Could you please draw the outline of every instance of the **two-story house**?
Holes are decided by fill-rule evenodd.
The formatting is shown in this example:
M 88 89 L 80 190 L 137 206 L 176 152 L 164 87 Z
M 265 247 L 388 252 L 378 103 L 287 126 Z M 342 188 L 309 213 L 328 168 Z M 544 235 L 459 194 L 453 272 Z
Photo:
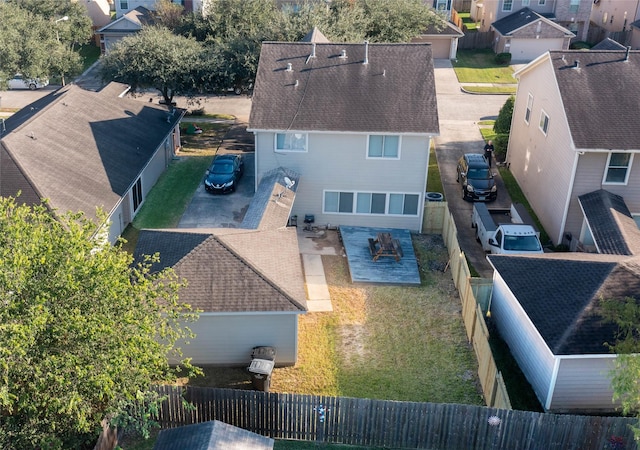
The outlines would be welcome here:
M 118 18 L 130 11 L 140 6 L 144 7 L 150 10 L 155 10 L 155 5 L 157 4 L 157 0 L 114 0 L 115 4 L 116 18 Z M 186 12 L 202 12 L 204 7 L 206 10 L 207 0 L 169 0 L 173 3 L 181 5 Z
M 577 40 L 586 40 L 589 27 L 591 13 L 594 0 L 471 0 L 470 12 L 473 19 L 480 24 L 479 30 L 485 32 L 490 30 L 493 23 L 524 8 L 528 8 L 544 17 L 548 18 L 560 26 L 567 29 L 576 35 Z
M 515 73 L 519 82 L 513 114 L 506 161 L 512 173 L 554 244 L 567 243 L 574 250 L 579 244 L 587 250 L 599 251 L 600 245 L 594 239 L 593 224 L 598 222 L 594 210 L 585 207 L 584 195 L 602 190 L 622 198 L 626 207 L 613 223 L 623 228 L 620 217 L 632 217 L 640 223 L 640 167 L 634 155 L 640 152 L 640 128 L 637 123 L 640 112 L 640 51 L 558 51 L 545 54 Z M 602 196 L 601 212 L 606 215 L 611 209 L 609 196 Z
M 310 42 L 287 43 L 263 42 L 256 79 L 249 125 L 255 136 L 255 170 L 256 186 L 265 174 L 279 167 L 285 167 L 301 175 L 292 213 L 301 218 L 312 214 L 317 224 L 387 227 L 420 231 L 422 224 L 431 139 L 439 134 L 438 117 L 431 47 L 427 44 L 341 44 Z

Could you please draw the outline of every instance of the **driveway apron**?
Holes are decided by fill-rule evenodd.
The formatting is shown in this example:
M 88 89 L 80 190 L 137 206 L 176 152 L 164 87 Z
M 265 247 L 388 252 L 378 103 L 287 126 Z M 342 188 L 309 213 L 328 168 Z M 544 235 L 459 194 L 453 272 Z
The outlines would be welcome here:
M 496 119 L 500 109 L 509 96 L 504 95 L 476 95 L 463 92 L 449 60 L 434 60 L 436 89 L 440 130 L 440 135 L 435 138 L 436 155 L 447 202 L 457 227 L 460 245 L 472 265 L 482 277 L 492 278 L 492 270 L 481 247 L 475 240 L 475 231 L 471 227 L 472 203 L 462 199 L 461 185 L 456 181 L 457 176 L 456 169 L 457 161 L 464 153 L 483 153 L 484 141 L 479 130 L 478 121 Z M 509 207 L 510 199 L 499 174 L 496 178 L 498 189 L 498 197 L 496 201 L 489 204 L 488 207 Z M 493 172 L 498 172 L 494 166 Z

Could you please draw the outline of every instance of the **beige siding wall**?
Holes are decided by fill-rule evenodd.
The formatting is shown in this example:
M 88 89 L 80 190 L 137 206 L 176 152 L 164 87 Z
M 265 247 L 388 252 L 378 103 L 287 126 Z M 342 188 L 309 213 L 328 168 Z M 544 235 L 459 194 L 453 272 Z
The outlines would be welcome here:
M 430 142 L 427 136 L 403 136 L 401 140 L 400 159 L 367 159 L 366 151 L 368 136 L 364 134 L 332 134 L 310 133 L 308 140 L 308 152 L 296 152 L 282 153 L 274 151 L 274 133 L 266 132 L 258 132 L 256 138 L 256 167 L 258 184 L 264 173 L 281 166 L 294 170 L 300 174 L 301 178 L 292 212 L 302 218 L 306 214 L 314 214 L 316 224 L 387 227 L 419 230 L 422 222 L 423 203 Z M 418 216 L 405 216 L 323 213 L 323 195 L 326 190 L 347 192 L 400 193 L 419 195 Z
M 611 401 L 613 393 L 610 383 L 609 373 L 613 366 L 614 357 L 610 355 L 604 355 L 600 356 L 594 355 L 594 357 L 582 358 L 560 358 L 560 363 L 551 404 L 549 410 L 555 412 L 613 412 L 620 403 Z
M 179 344 L 183 350 L 184 356 L 193 358 L 192 362 L 197 365 L 249 365 L 252 348 L 256 346 L 272 346 L 276 348 L 276 364 L 280 366 L 295 364 L 297 357 L 297 314 L 258 314 L 227 315 L 202 314 L 197 322 L 186 324 L 197 335 L 187 344 Z
M 626 24 L 627 30 L 629 25 L 636 20 L 636 13 L 640 12 L 638 6 L 638 0 L 600 0 L 598 3 L 593 5 L 590 16 L 591 20 L 597 25 L 609 31 L 616 32 L 621 31 Z
M 576 154 L 574 150 L 562 104 L 550 63 L 543 61 L 521 76 L 519 81 L 515 104 L 507 158 L 511 171 L 545 229 L 555 244 L 560 243 L 562 222 L 565 215 L 566 200 L 571 191 L 571 180 Z M 547 136 L 542 132 L 539 126 L 542 110 L 549 116 L 549 126 Z M 532 111 L 529 124 L 524 121 L 529 92 L 533 95 Z

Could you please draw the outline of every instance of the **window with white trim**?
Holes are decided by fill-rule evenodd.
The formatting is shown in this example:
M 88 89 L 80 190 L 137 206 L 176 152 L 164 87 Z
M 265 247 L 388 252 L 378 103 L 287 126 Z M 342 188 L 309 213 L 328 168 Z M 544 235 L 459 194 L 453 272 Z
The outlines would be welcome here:
M 301 133 L 287 132 L 285 133 L 276 133 L 275 138 L 275 147 L 276 151 L 307 152 L 307 133 Z
M 529 93 L 527 103 L 525 115 L 525 121 L 528 125 L 530 123 L 530 119 L 532 110 L 533 99 L 533 95 Z
M 138 178 L 132 189 L 133 206 L 133 210 L 135 213 L 139 207 L 142 203 L 143 199 L 142 187 L 141 182 L 141 178 Z
M 368 192 L 352 192 L 324 191 L 324 198 L 323 213 L 358 214 L 368 215 L 372 214 L 385 215 L 394 215 L 417 216 L 420 199 L 418 194 Z
M 569 12 L 575 13 L 578 12 L 580 4 L 580 0 L 570 0 L 569 8 Z
M 520 6 L 524 7 L 528 7 L 530 4 L 530 0 L 522 0 L 522 5 Z
M 503 0 L 503 4 L 502 11 L 507 12 L 512 10 L 513 4 L 513 0 Z
M 627 183 L 633 158 L 633 153 L 610 153 L 608 157 L 607 166 L 604 179 L 602 184 L 625 184 Z
M 399 159 L 400 136 L 396 135 L 370 135 L 368 141 L 367 158 L 380 158 Z
M 539 6 L 544 6 L 546 4 L 546 0 L 539 0 L 538 3 Z
M 541 111 L 540 121 L 539 126 L 541 130 L 545 135 L 546 136 L 548 132 L 549 124 L 549 116 L 543 111 Z
M 124 10 L 128 9 L 128 0 L 120 0 L 120 9 Z

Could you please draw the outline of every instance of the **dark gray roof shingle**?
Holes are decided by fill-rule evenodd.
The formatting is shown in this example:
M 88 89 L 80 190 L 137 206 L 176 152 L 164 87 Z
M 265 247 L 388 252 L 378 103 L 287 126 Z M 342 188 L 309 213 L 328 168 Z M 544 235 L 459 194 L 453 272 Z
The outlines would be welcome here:
M 590 50 L 626 50 L 625 46 L 612 39 L 607 37 L 591 48 Z
M 439 127 L 431 47 L 427 44 L 368 44 L 368 64 L 363 64 L 365 57 L 365 44 L 281 43 L 267 42 L 262 45 L 249 123 L 252 130 L 282 130 L 410 133 L 426 135 L 438 135 Z M 315 44 L 316 57 L 310 57 Z M 287 70 L 287 64 L 291 64 L 291 71 Z M 346 57 L 339 57 L 344 50 Z
M 593 51 L 567 50 L 565 51 L 551 51 L 550 56 L 573 140 L 577 149 L 635 150 L 640 148 L 640 127 L 637 120 L 640 115 L 640 51 L 630 51 L 626 59 L 626 51 Z M 574 61 L 579 62 L 576 68 Z
M 628 255 L 640 254 L 640 231 L 622 197 L 605 190 L 601 189 L 590 193 L 579 196 L 578 198 L 599 253 L 607 254 Z
M 491 24 L 498 32 L 504 36 L 511 34 L 520 29 L 528 26 L 536 22 L 540 21 L 552 26 L 562 33 L 558 36 L 575 36 L 572 32 L 559 26 L 551 18 L 554 16 L 548 17 L 526 7 L 515 12 L 496 21 Z
M 2 144 L 19 169 L 32 184 L 40 198 L 48 198 L 52 207 L 61 211 L 83 211 L 88 217 L 95 218 L 96 207 L 101 207 L 109 214 L 131 187 L 150 159 L 180 120 L 185 111 L 179 110 L 169 117 L 166 107 L 111 95 L 120 90 L 107 87 L 104 92 L 86 91 L 75 85 L 71 85 L 28 106 L 18 113 L 15 122 L 11 121 L 11 131 L 2 136 Z M 8 180 L 0 179 L 2 192 L 11 192 L 12 186 L 7 186 Z
M 272 439 L 216 420 L 163 430 L 159 434 L 152 450 L 268 450 L 273 449 L 274 443 Z
M 554 355 L 604 354 L 611 353 L 605 343 L 615 343 L 617 329 L 614 324 L 604 321 L 600 313 L 600 299 L 622 299 L 626 297 L 640 298 L 640 269 L 636 258 L 623 258 L 604 255 L 580 254 L 554 254 L 538 256 L 489 255 L 488 259 L 512 292 Z

